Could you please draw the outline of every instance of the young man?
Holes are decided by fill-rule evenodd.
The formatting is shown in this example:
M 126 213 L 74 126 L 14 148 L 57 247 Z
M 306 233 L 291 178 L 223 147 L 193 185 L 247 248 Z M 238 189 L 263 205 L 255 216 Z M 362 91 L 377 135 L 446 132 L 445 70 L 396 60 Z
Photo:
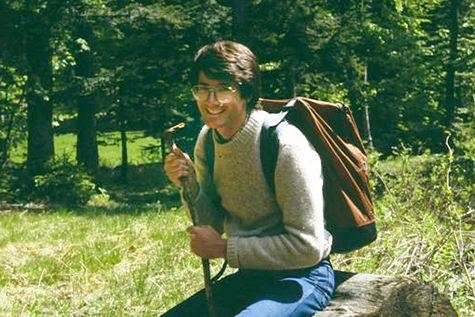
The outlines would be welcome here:
M 268 114 L 256 107 L 260 89 L 260 75 L 256 56 L 244 45 L 228 41 L 222 41 L 202 47 L 195 56 L 191 78 L 193 85 L 192 92 L 205 125 L 199 135 L 195 148 L 195 160 L 194 164 L 186 154 L 177 150 L 167 156 L 164 167 L 167 175 L 176 185 L 181 186 L 179 179 L 186 176 L 192 192 L 192 202 L 201 225 L 188 227 L 192 252 L 205 259 L 225 258 L 231 267 L 238 268 L 238 272 L 224 278 L 213 285 L 214 301 L 218 316 L 310 316 L 327 305 L 333 293 L 335 285 L 334 273 L 328 258 L 331 248 L 331 235 L 325 230 L 323 212 L 323 179 L 319 155 L 301 132 L 292 125 L 287 125 L 279 135 L 279 152 L 275 170 L 275 190 L 270 189 L 263 174 L 260 157 L 260 130 Z M 207 307 L 204 292 L 200 291 L 162 316 L 207 316 Z M 212 133 L 215 154 L 213 171 L 209 171 L 205 153 L 205 141 L 208 133 Z

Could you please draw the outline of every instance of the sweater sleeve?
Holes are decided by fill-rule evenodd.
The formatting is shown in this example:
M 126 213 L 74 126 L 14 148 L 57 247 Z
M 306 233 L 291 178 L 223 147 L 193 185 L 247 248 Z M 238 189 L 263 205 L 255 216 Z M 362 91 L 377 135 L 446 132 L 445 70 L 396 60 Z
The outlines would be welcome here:
M 282 232 L 266 236 L 232 237 L 228 240 L 228 261 L 232 267 L 259 269 L 292 269 L 308 267 L 318 263 L 329 254 L 331 246 L 331 237 L 324 229 L 323 204 L 323 178 L 320 157 L 305 137 L 296 127 L 290 125 L 284 129 L 279 139 L 279 153 L 275 173 L 275 188 L 276 200 L 282 212 L 282 218 L 283 228 Z
M 194 213 L 194 214 L 199 225 L 211 225 L 218 233 L 223 233 L 223 222 L 224 212 L 222 208 L 213 182 L 211 173 L 208 170 L 205 153 L 205 142 L 207 133 L 210 132 L 208 127 L 204 126 L 199 135 L 195 146 L 194 155 L 194 163 L 195 171 L 199 187 L 199 192 L 192 202 L 187 202 L 182 191 L 181 195 L 183 203 L 189 214 Z

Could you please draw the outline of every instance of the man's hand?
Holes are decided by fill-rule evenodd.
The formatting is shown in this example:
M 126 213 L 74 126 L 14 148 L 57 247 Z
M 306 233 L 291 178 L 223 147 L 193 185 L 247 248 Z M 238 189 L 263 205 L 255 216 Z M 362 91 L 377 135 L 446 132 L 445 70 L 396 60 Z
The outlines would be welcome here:
M 222 258 L 226 258 L 227 246 L 227 241 L 221 238 L 220 234 L 211 226 L 191 226 L 186 230 L 190 235 L 191 240 L 190 244 L 192 252 L 202 258 L 207 259 Z
M 185 180 L 190 186 L 193 195 L 196 196 L 198 193 L 198 186 L 195 175 L 194 170 L 194 166 L 192 161 L 188 155 L 176 147 L 174 147 L 173 152 L 166 156 L 165 160 L 164 169 L 167 176 L 174 184 L 183 189 L 182 181 Z

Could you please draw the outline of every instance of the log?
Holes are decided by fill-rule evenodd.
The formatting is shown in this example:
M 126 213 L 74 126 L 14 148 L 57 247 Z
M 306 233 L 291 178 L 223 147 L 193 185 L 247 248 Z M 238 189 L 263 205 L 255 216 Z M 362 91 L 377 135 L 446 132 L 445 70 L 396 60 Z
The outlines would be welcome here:
M 357 316 L 374 317 L 378 316 L 387 317 L 422 317 L 429 316 L 433 317 L 440 316 L 458 316 L 448 299 L 439 293 L 433 285 L 412 279 L 368 274 L 360 274 L 348 272 L 336 271 L 336 277 L 337 287 L 332 300 L 325 310 L 317 313 L 313 317 Z

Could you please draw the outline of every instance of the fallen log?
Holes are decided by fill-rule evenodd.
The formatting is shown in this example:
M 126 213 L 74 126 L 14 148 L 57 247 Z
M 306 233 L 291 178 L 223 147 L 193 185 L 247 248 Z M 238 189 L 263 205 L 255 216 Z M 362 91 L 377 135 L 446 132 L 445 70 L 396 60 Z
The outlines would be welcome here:
M 447 298 L 440 294 L 433 285 L 412 279 L 368 274 L 361 274 L 336 271 L 337 287 L 333 299 L 324 311 L 318 312 L 314 317 L 356 316 L 373 317 L 379 316 L 384 317 L 426 317 L 458 316 Z

